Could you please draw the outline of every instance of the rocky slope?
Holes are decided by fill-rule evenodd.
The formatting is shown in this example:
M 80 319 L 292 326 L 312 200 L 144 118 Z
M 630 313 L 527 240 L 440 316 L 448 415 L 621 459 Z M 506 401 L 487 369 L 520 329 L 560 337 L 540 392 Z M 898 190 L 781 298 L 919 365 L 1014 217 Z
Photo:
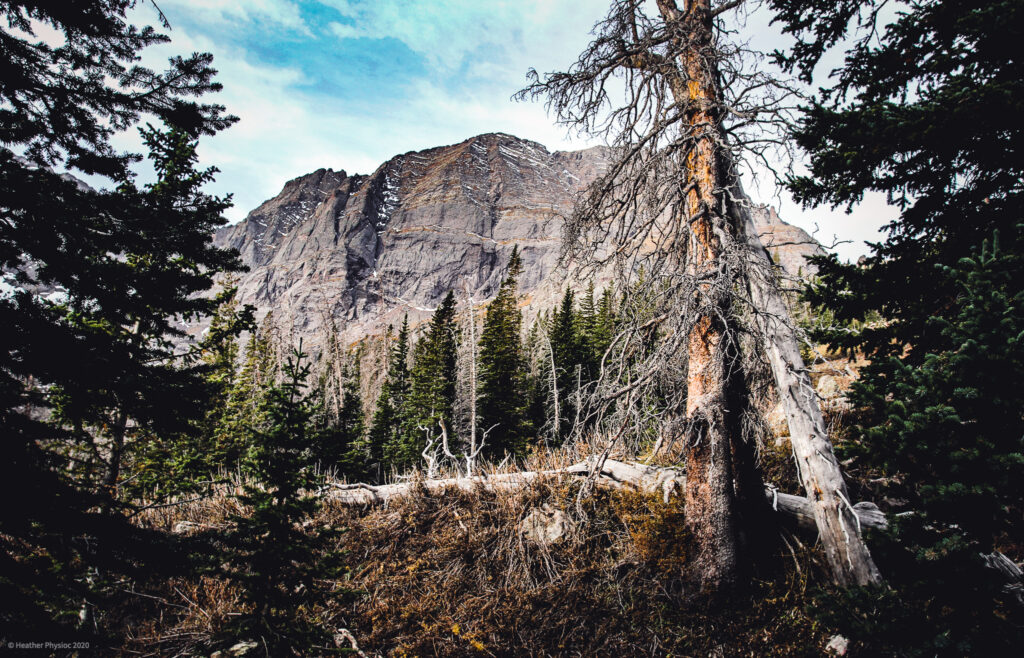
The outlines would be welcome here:
M 826 254 L 822 247 L 812 236 L 802 229 L 781 220 L 773 207 L 762 206 L 754 209 L 754 221 L 761 241 L 768 249 L 773 258 L 790 275 L 803 278 L 813 276 L 817 270 L 814 266 L 806 261 L 806 257 Z
M 251 270 L 239 281 L 239 300 L 257 306 L 261 315 L 273 310 L 276 322 L 296 335 L 315 339 L 330 321 L 351 341 L 400 321 L 406 312 L 414 324 L 428 315 L 450 289 L 481 302 L 495 293 L 513 246 L 518 245 L 525 265 L 519 287 L 535 305 L 550 305 L 561 285 L 553 273 L 559 257 L 562 217 L 570 213 L 575 196 L 604 171 L 610 154 L 602 146 L 575 152 L 550 152 L 539 144 L 504 134 L 483 134 L 458 144 L 395 156 L 367 177 L 324 168 L 290 181 L 279 194 L 252 211 L 243 222 L 221 230 L 215 238 L 219 245 L 237 248 Z M 810 236 L 778 219 L 772 209 L 759 213 L 759 231 L 782 244 L 780 263 L 795 273 L 808 246 L 792 246 Z

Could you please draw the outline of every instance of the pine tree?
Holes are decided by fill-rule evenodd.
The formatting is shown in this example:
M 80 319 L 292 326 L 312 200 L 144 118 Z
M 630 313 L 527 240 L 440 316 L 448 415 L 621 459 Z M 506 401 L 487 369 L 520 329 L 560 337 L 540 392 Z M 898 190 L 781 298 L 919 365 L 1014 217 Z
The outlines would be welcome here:
M 110 559 L 127 545 L 124 537 L 99 536 L 113 521 L 93 518 L 88 511 L 125 503 L 112 497 L 123 482 L 121 464 L 132 439 L 176 435 L 202 417 L 202 378 L 198 369 L 174 371 L 169 340 L 179 335 L 177 321 L 210 314 L 217 302 L 197 294 L 209 289 L 216 271 L 238 267 L 232 256 L 211 246 L 210 232 L 225 222 L 221 214 L 229 202 L 200 192 L 214 172 L 195 171 L 194 138 L 218 131 L 235 121 L 220 106 L 200 104 L 192 99 L 218 89 L 208 53 L 172 58 L 163 73 L 150 70 L 138 61 L 146 48 L 169 40 L 155 29 L 133 25 L 135 0 L 98 0 L 86 3 L 0 3 L 0 58 L 5 64 L 0 101 L 0 267 L 20 290 L 0 298 L 0 324 L 6 331 L 0 365 L 0 424 L 5 430 L 5 455 L 0 470 L 0 495 L 21 504 L 5 505 L 0 516 L 0 534 L 19 543 L 4 547 L 5 555 L 33 554 L 53 561 L 49 570 L 3 565 L 0 575 L 1 620 L 55 638 L 48 620 L 77 618 L 98 591 L 83 574 L 100 554 Z M 113 149 L 110 137 L 135 125 L 146 114 L 174 129 L 143 132 L 158 176 L 158 183 L 138 189 L 128 167 L 141 156 Z M 49 166 L 104 176 L 114 189 L 95 193 L 51 172 Z M 88 536 L 89 541 L 69 545 L 66 536 Z M 57 415 L 67 423 L 40 422 Z
M 609 287 L 602 291 L 597 309 L 586 336 L 586 341 L 590 362 L 590 377 L 595 380 L 600 374 L 601 362 L 615 335 L 615 317 L 613 288 Z
M 417 343 L 411 375 L 411 386 L 409 404 L 410 431 L 405 435 L 409 445 L 403 447 L 400 465 L 409 466 L 419 461 L 425 440 L 424 428 L 437 435 L 439 431 L 438 422 L 443 421 L 448 429 L 453 428 L 453 419 L 457 380 L 458 332 L 454 292 L 449 292 L 433 315 L 427 332 Z
M 274 322 L 272 314 L 267 314 L 258 330 L 252 332 L 246 345 L 240 370 L 233 376 L 233 384 L 219 413 L 213 431 L 213 462 L 227 469 L 231 469 L 238 465 L 247 448 L 252 433 L 264 424 L 263 410 L 266 395 L 276 379 L 280 366 L 276 361 L 276 350 L 273 344 L 273 334 Z
M 575 296 L 572 289 L 567 289 L 557 310 L 552 315 L 550 335 L 550 343 L 554 358 L 560 410 L 560 426 L 557 433 L 558 441 L 564 440 L 573 428 L 579 411 L 578 392 L 588 374 L 584 370 L 586 363 L 582 331 L 583 320 L 575 310 Z
M 362 346 L 353 353 L 346 353 L 341 347 L 338 331 L 332 324 L 322 356 L 318 363 L 317 394 L 322 403 L 315 420 L 320 440 L 315 450 L 315 454 L 321 465 L 341 475 L 360 476 L 365 468 L 365 457 L 359 453 L 365 445 L 363 414 L 360 390 L 360 362 L 363 353 Z
M 525 403 L 524 417 L 528 435 L 546 447 L 555 441 L 552 432 L 553 419 L 551 376 L 551 360 L 548 351 L 550 343 L 549 338 L 549 319 L 546 311 L 541 311 L 535 319 L 524 341 L 524 359 L 527 369 L 524 377 Z
M 234 253 L 212 247 L 212 230 L 226 221 L 221 214 L 230 202 L 205 195 L 200 189 L 212 179 L 215 170 L 195 171 L 196 141 L 176 128 L 164 131 L 148 128 L 141 130 L 159 179 L 141 190 L 125 179 L 112 199 L 107 232 L 122 234 L 120 251 L 94 258 L 88 267 L 89 276 L 79 278 L 67 290 L 67 300 L 48 306 L 64 330 L 76 337 L 76 365 L 91 376 L 55 382 L 51 390 L 56 408 L 54 418 L 62 427 L 81 429 L 83 438 L 106 445 L 108 449 L 91 462 L 78 461 L 83 484 L 101 484 L 109 494 L 115 494 L 126 461 L 139 438 L 187 432 L 204 408 L 203 368 L 194 362 L 201 350 L 192 351 L 183 362 L 175 360 L 172 339 L 186 337 L 176 320 L 197 318 L 215 313 L 219 300 L 196 295 L 210 287 L 217 271 L 240 268 Z
M 314 424 L 318 401 L 305 390 L 311 369 L 299 344 L 283 365 L 284 380 L 269 389 L 262 410 L 267 423 L 254 433 L 243 462 L 243 471 L 247 477 L 239 500 L 251 509 L 251 513 L 233 517 L 234 529 L 226 536 L 228 575 L 241 585 L 250 610 L 229 625 L 233 636 L 229 640 L 260 638 L 266 645 L 267 655 L 305 654 L 326 640 L 329 632 L 323 625 L 310 623 L 296 612 L 300 607 L 308 609 L 321 597 L 319 581 L 336 576 L 338 555 L 330 546 L 337 532 L 316 525 L 310 530 L 303 529 L 303 522 L 312 518 L 320 504 L 315 492 L 323 478 L 316 476 L 314 450 L 319 441 Z
M 521 328 L 522 318 L 517 299 L 517 279 L 523 268 L 518 247 L 514 247 L 509 261 L 508 270 L 495 298 L 488 307 L 480 340 L 480 401 L 479 405 L 480 427 L 488 431 L 486 454 L 495 457 L 503 457 L 506 453 L 519 454 L 525 449 L 524 424 L 524 366 L 521 342 Z
M 240 452 L 238 448 L 228 449 L 229 443 L 242 445 L 248 429 L 233 438 L 231 442 L 225 441 L 224 431 L 228 415 L 234 411 L 234 396 L 238 387 L 238 338 L 241 332 L 255 330 L 252 306 L 239 307 L 236 297 L 236 278 L 228 277 L 223 283 L 223 288 L 215 299 L 219 304 L 198 346 L 198 369 L 202 374 L 202 415 L 187 430 L 168 435 L 151 435 L 135 447 L 131 475 L 125 488 L 127 496 L 151 497 L 156 492 L 165 497 L 207 489 L 211 481 L 211 475 L 221 470 L 233 468 L 237 463 Z
M 959 536 L 957 543 L 974 544 L 980 552 L 990 552 L 1000 537 L 1017 534 L 1024 528 L 1012 510 L 1024 497 L 1024 484 L 1018 476 L 1024 466 L 1024 349 L 1024 291 L 1018 283 L 1024 279 L 1024 242 L 1018 234 L 1001 246 L 998 233 L 979 250 L 953 267 L 940 266 L 936 274 L 944 288 L 959 291 L 953 308 L 930 321 L 941 336 L 940 349 L 926 355 L 919 367 L 892 357 L 883 374 L 875 369 L 855 384 L 853 400 L 871 410 L 875 424 L 863 426 L 861 457 L 882 467 L 886 474 L 904 479 L 910 508 L 919 511 L 912 522 L 928 529 L 936 543 Z
M 933 313 L 949 305 L 956 292 L 934 285 L 934 265 L 954 266 L 995 229 L 1010 235 L 1024 212 L 1024 194 L 1019 183 L 1024 175 L 1024 127 L 1017 118 L 1024 109 L 1024 64 L 1014 54 L 1024 34 L 1024 6 L 1009 0 L 967 3 L 955 0 L 913 3 L 887 24 L 881 23 L 881 0 L 859 3 L 836 3 L 825 0 L 771 0 L 778 21 L 797 41 L 776 59 L 808 80 L 824 53 L 837 46 L 845 48 L 846 62 L 832 73 L 830 83 L 806 109 L 795 139 L 810 156 L 810 174 L 793 178 L 790 185 L 797 199 L 808 205 L 853 206 L 868 192 L 883 192 L 899 211 L 899 217 L 886 227 L 887 235 L 860 264 L 842 264 L 834 257 L 817 259 L 818 279 L 806 298 L 835 312 L 838 322 L 834 331 L 820 331 L 818 338 L 835 346 L 862 349 L 873 355 L 926 354 L 941 337 L 928 322 Z M 848 326 L 874 311 L 886 320 L 852 332 Z
M 367 451 L 368 463 L 372 473 L 378 478 L 382 478 L 385 472 L 385 467 L 396 452 L 396 448 L 402 444 L 403 431 L 407 426 L 407 405 L 410 388 L 408 363 L 409 355 L 409 339 L 408 316 L 405 317 L 396 341 L 390 352 L 388 371 L 378 399 L 367 439 Z
M 1024 215 L 1023 164 L 1024 129 L 1016 116 L 1024 106 L 1024 65 L 1014 54 L 1024 33 L 1024 6 L 1007 1 L 965 3 L 955 0 L 907 3 L 889 20 L 881 2 L 832 3 L 815 0 L 771 0 L 777 19 L 796 42 L 776 59 L 808 80 L 826 51 L 845 48 L 845 63 L 831 74 L 831 82 L 806 109 L 795 138 L 810 156 L 810 174 L 792 179 L 790 189 L 807 205 L 854 206 L 870 191 L 883 192 L 900 212 L 869 256 L 856 265 L 840 263 L 835 257 L 817 260 L 819 280 L 804 295 L 817 309 L 833 314 L 835 323 L 816 332 L 816 338 L 837 347 L 863 351 L 871 358 L 850 398 L 861 408 L 847 450 L 887 476 L 889 500 L 907 499 L 915 510 L 898 518 L 887 554 L 902 613 L 894 623 L 883 610 L 873 621 L 897 629 L 892 636 L 907 651 L 930 655 L 1000 655 L 1013 643 L 995 600 L 1003 596 L 978 566 L 978 551 L 987 550 L 1012 526 L 1006 512 L 1020 506 L 1019 465 L 1021 427 L 1020 362 L 1013 349 L 1020 324 L 1019 220 Z M 1011 237 L 1006 247 L 972 251 L 995 232 Z M 873 314 L 881 321 L 862 322 Z
M 595 297 L 595 285 L 592 279 L 588 284 L 585 294 L 580 298 L 577 316 L 578 331 L 584 343 L 586 342 L 586 338 L 593 330 L 596 319 L 597 311 L 597 303 Z
M 954 303 L 927 323 L 941 337 L 931 341 L 932 349 L 918 364 L 893 356 L 866 367 L 848 397 L 861 410 L 852 441 L 843 445 L 843 457 L 851 457 L 856 468 L 870 468 L 882 485 L 878 497 L 904 502 L 882 542 L 895 589 L 892 602 L 863 598 L 865 625 L 858 626 L 869 646 L 881 636 L 906 653 L 925 655 L 1007 655 L 1023 640 L 1019 624 L 1011 622 L 1018 606 L 1003 588 L 1003 579 L 983 564 L 983 555 L 999 548 L 1011 551 L 1024 530 L 1020 512 L 1024 483 L 1020 476 L 1024 467 L 1024 310 L 1024 241 L 1019 233 L 1000 246 L 999 234 L 955 266 L 938 266 L 934 276 L 935 284 L 957 293 Z
M 357 351 L 352 362 L 346 369 L 344 373 L 343 399 L 336 426 L 337 442 L 337 449 L 344 449 L 339 458 L 341 474 L 355 476 L 365 472 L 365 460 L 360 448 L 365 439 L 366 428 L 364 420 L 362 397 L 360 391 L 361 376 L 360 355 Z

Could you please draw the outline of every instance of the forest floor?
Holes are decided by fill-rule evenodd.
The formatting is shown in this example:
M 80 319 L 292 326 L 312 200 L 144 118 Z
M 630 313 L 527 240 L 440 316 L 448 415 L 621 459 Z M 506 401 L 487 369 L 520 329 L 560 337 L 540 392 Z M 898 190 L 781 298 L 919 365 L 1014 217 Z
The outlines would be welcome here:
M 366 655 L 395 656 L 821 656 L 839 632 L 818 614 L 818 602 L 830 592 L 828 570 L 811 534 L 790 527 L 749 547 L 744 576 L 750 585 L 724 601 L 713 602 L 685 578 L 688 546 L 682 498 L 600 488 L 579 497 L 580 478 L 551 476 L 513 492 L 414 489 L 411 495 L 374 507 L 342 506 L 327 499 L 309 526 L 342 529 L 333 548 L 343 553 L 342 577 L 320 584 L 330 594 L 319 604 L 299 607 L 293 612 L 328 628 L 342 649 L 352 646 L 340 630 L 347 631 Z M 106 610 L 104 626 L 125 639 L 119 651 L 125 655 L 242 655 L 248 647 L 256 656 L 259 648 L 223 634 L 232 617 L 246 610 L 238 588 L 213 570 L 207 575 L 184 574 L 123 587 L 125 594 Z M 233 515 L 246 513 L 234 497 L 237 487 L 225 486 L 216 495 L 185 504 L 149 510 L 138 517 L 139 526 L 201 545 L 214 545 Z M 767 480 L 798 493 L 788 443 L 781 437 L 766 440 L 760 456 Z M 524 532 L 524 519 L 532 514 L 558 518 L 560 538 L 539 545 Z M 538 470 L 566 465 L 549 455 L 537 455 L 526 467 Z M 816 374 L 815 379 L 844 376 L 843 365 Z M 846 655 L 870 655 L 851 643 Z M 832 423 L 841 423 L 841 412 L 833 412 Z

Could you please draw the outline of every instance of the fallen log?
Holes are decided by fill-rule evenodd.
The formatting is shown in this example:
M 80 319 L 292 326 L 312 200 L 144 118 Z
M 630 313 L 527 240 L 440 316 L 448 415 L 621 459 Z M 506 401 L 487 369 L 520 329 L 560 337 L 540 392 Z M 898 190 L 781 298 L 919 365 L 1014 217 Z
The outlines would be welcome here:
M 678 495 L 685 491 L 685 476 L 681 469 L 625 462 L 609 459 L 601 461 L 592 459 L 559 469 L 439 479 L 417 480 L 381 485 L 335 483 L 321 489 L 321 495 L 335 503 L 347 506 L 368 506 L 382 504 L 413 493 L 421 487 L 428 492 L 439 493 L 452 488 L 464 491 L 515 491 L 541 479 L 557 477 L 592 478 L 596 485 L 615 489 L 630 488 L 648 493 L 660 493 L 667 502 L 673 494 Z M 817 529 L 816 506 L 806 498 L 781 492 L 768 484 L 765 494 L 772 508 L 783 518 L 805 529 Z M 1016 563 L 997 551 L 982 557 L 988 567 L 1000 573 L 1005 581 L 1004 590 L 1024 608 L 1024 574 Z M 859 536 L 864 529 L 885 529 L 888 525 L 885 514 L 872 502 L 860 502 L 849 506 L 848 511 L 855 521 Z
M 808 499 L 803 497 L 779 492 L 769 489 L 767 495 L 775 510 L 785 517 L 793 520 L 800 526 L 810 529 L 817 528 L 814 506 Z M 858 532 L 868 528 L 877 529 L 884 529 L 889 526 L 885 514 L 872 502 L 860 502 L 852 505 L 852 512 L 855 516 Z
M 681 469 L 653 466 L 607 459 L 599 467 L 597 461 L 584 461 L 565 468 L 543 471 L 533 471 L 455 478 L 430 479 L 380 485 L 356 484 L 331 484 L 323 490 L 322 495 L 332 502 L 346 506 L 387 504 L 391 500 L 410 494 L 419 489 L 437 493 L 450 489 L 465 491 L 516 491 L 540 479 L 559 477 L 593 477 L 595 485 L 612 488 L 630 488 L 648 493 L 660 493 L 667 502 L 671 495 L 685 491 L 685 476 Z M 780 515 L 794 521 L 802 527 L 816 528 L 814 507 L 806 498 L 780 492 L 768 487 L 765 498 Z M 885 515 L 872 503 L 864 502 L 851 506 L 860 528 L 886 528 Z

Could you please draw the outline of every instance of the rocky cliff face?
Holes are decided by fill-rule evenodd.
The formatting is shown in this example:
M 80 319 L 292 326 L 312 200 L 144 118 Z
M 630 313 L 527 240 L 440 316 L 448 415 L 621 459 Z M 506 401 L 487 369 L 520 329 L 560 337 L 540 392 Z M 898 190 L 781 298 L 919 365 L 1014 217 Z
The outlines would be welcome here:
M 413 324 L 427 317 L 450 289 L 481 302 L 495 294 L 514 244 L 519 246 L 525 267 L 519 286 L 536 304 L 550 304 L 560 285 L 552 277 L 560 252 L 562 217 L 571 212 L 575 196 L 606 169 L 610 152 L 600 147 L 574 152 L 550 152 L 542 145 L 503 134 L 484 134 L 458 144 L 395 156 L 367 177 L 324 168 L 288 182 L 277 196 L 258 207 L 241 223 L 221 230 L 216 237 L 217 244 L 237 248 L 251 270 L 239 280 L 239 301 L 256 305 L 262 314 L 272 310 L 277 323 L 299 335 L 315 338 L 330 321 L 351 341 L 400 321 L 406 312 Z M 780 221 L 774 211 L 759 213 L 759 229 L 780 240 L 795 228 Z M 782 264 L 795 272 L 797 255 L 786 254 Z
M 391 323 L 398 323 L 407 311 L 413 323 L 429 314 L 450 288 L 480 301 L 494 295 L 513 247 L 518 244 L 524 263 L 522 290 L 533 291 L 547 278 L 558 260 L 562 215 L 570 213 L 574 196 L 600 173 L 606 161 L 603 149 L 550 153 L 542 145 L 501 134 L 485 134 L 454 145 L 394 157 L 368 176 L 348 176 L 344 171 L 320 170 L 288 182 L 279 195 L 258 207 L 242 223 L 223 229 L 216 237 L 217 244 L 237 248 L 251 271 L 240 280 L 240 300 L 269 311 L 300 334 L 315 334 L 329 317 L 352 339 Z
M 761 206 L 753 210 L 753 217 L 760 239 L 774 259 L 790 275 L 802 278 L 813 276 L 817 271 L 815 267 L 806 261 L 806 257 L 821 255 L 826 253 L 820 244 L 809 234 L 801 228 L 789 224 L 781 220 L 773 207 Z

